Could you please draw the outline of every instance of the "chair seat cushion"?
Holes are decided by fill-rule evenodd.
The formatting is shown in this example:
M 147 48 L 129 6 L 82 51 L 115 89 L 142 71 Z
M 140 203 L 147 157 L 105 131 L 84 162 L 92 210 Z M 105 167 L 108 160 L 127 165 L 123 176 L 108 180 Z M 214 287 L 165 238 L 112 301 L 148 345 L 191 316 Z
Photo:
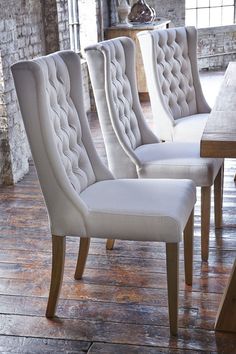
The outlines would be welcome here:
M 196 200 L 196 189 L 194 183 L 189 180 L 158 180 L 120 179 L 118 180 L 110 180 L 98 182 L 90 186 L 81 193 L 81 198 L 88 207 L 87 226 L 87 231 L 90 237 L 105 237 L 122 239 L 150 241 L 179 242 L 182 238 L 182 233 Z
M 134 151 L 140 161 L 140 165 L 137 169 L 137 172 L 140 178 L 161 178 L 190 179 L 194 181 L 197 186 L 211 186 L 214 182 L 214 180 L 223 162 L 223 159 L 213 158 L 200 158 L 200 143 L 194 143 L 168 142 L 163 143 L 141 145 Z
M 173 141 L 184 142 L 200 142 L 204 128 L 206 124 L 206 122 L 209 116 L 209 113 L 203 113 L 201 114 L 197 114 L 180 118 L 175 120 L 175 124 L 174 131 Z

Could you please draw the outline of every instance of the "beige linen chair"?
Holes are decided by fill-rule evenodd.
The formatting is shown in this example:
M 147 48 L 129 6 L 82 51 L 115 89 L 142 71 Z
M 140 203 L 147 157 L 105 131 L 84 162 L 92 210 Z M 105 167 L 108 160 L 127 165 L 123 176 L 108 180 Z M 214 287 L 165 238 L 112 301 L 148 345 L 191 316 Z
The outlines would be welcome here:
M 141 109 L 136 85 L 135 68 L 135 48 L 134 43 L 130 38 L 121 37 L 96 44 L 85 49 L 97 108 L 105 143 L 109 166 L 112 171 L 117 178 L 124 178 L 128 177 L 137 178 L 183 178 L 192 179 L 197 186 L 201 186 L 201 238 L 202 258 L 205 262 L 208 258 L 211 193 L 211 186 L 215 181 L 215 221 L 217 226 L 221 226 L 222 206 L 222 188 L 221 184 L 223 159 L 200 158 L 200 143 L 189 143 L 172 142 L 160 143 L 159 139 L 155 136 L 146 123 Z M 107 247 L 112 248 L 114 242 L 108 241 Z
M 46 315 L 49 319 L 54 316 L 63 276 L 66 236 L 80 236 L 80 247 L 74 279 L 80 279 L 83 274 L 91 237 L 106 238 L 107 237 L 132 240 L 162 242 L 166 242 L 168 292 L 169 306 L 170 330 L 172 334 L 177 334 L 178 298 L 178 246 L 184 230 L 185 273 L 187 285 L 192 283 L 192 251 L 193 209 L 195 201 L 195 184 L 189 180 L 140 180 L 130 179 L 116 180 L 100 159 L 93 144 L 83 105 L 81 70 L 79 56 L 72 51 L 64 51 L 29 61 L 20 62 L 13 65 L 12 70 L 19 103 L 36 168 L 49 215 L 52 238 L 53 253 L 51 283 Z
M 197 32 L 195 27 L 180 27 L 167 29 L 149 31 L 145 31 L 138 33 L 138 37 L 141 49 L 153 115 L 156 132 L 160 139 L 166 141 L 177 141 L 186 142 L 200 141 L 208 116 L 211 110 L 206 101 L 203 94 L 199 78 L 197 62 Z

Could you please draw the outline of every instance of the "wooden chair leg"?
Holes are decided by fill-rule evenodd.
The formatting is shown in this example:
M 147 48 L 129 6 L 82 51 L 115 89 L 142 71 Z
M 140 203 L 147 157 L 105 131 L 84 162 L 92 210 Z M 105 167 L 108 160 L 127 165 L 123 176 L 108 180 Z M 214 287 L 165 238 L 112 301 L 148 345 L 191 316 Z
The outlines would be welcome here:
M 166 255 L 167 277 L 168 297 L 169 315 L 170 331 L 171 335 L 177 335 L 178 329 L 178 304 L 179 270 L 179 247 L 178 243 L 166 243 Z
M 79 251 L 77 262 L 76 269 L 74 277 L 76 280 L 80 280 L 81 279 L 83 275 L 86 262 L 89 250 L 90 242 L 90 238 L 80 238 L 80 242 Z
M 106 249 L 108 250 L 112 250 L 114 246 L 115 240 L 116 239 L 107 239 L 106 245 Z
M 64 270 L 65 253 L 66 245 L 66 237 L 64 236 L 60 236 L 52 235 L 52 262 L 51 281 L 48 302 L 46 312 L 46 318 L 50 318 L 54 317 L 55 312 L 60 291 L 62 283 Z
M 185 283 L 188 285 L 192 285 L 193 269 L 193 239 L 194 219 L 194 208 L 191 213 L 187 223 L 185 227 L 184 234 L 184 257 L 185 277 Z
M 211 187 L 201 187 L 201 253 L 202 261 L 208 261 L 209 249 L 209 239 L 210 223 L 210 219 L 211 199 Z
M 224 169 L 224 165 L 222 165 L 215 179 L 214 186 L 214 202 L 215 222 L 215 228 L 221 228 L 222 226 L 222 214 L 223 194 L 223 189 Z

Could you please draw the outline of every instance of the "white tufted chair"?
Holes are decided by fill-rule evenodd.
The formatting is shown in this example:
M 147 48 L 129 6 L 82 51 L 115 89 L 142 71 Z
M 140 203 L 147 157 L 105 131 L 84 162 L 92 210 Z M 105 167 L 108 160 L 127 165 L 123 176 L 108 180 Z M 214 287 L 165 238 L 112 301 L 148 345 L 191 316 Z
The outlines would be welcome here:
M 178 141 L 187 142 L 200 141 L 210 110 L 203 94 L 199 78 L 197 62 L 197 32 L 195 27 L 182 27 L 149 31 L 144 31 L 137 34 L 141 49 L 153 115 L 156 132 L 159 138 L 165 141 Z
M 141 110 L 136 84 L 135 69 L 135 48 L 134 43 L 130 38 L 122 37 L 96 44 L 85 49 L 97 108 L 105 143 L 110 168 L 117 178 L 131 177 L 136 178 L 185 178 L 192 179 L 197 186 L 201 186 L 201 234 L 202 260 L 208 260 L 211 190 L 211 186 L 215 181 L 215 219 L 217 228 L 221 226 L 222 208 L 222 159 L 200 158 L 200 143 L 189 143 L 171 142 L 161 143 L 149 128 L 146 123 Z M 108 241 L 107 247 L 112 248 L 114 242 Z
M 107 238 L 108 237 L 132 240 L 162 242 L 166 243 L 170 329 L 172 334 L 177 334 L 178 298 L 178 246 L 184 230 L 186 283 L 192 284 L 192 251 L 193 209 L 195 201 L 195 187 L 192 181 L 164 180 L 115 180 L 111 173 L 103 164 L 97 154 L 92 141 L 83 105 L 81 72 L 79 56 L 72 51 L 64 51 L 33 60 L 16 63 L 12 68 L 16 90 L 22 115 L 49 216 L 53 247 L 53 254 L 51 283 L 46 316 L 50 318 L 54 315 L 62 281 L 64 264 L 66 235 L 80 236 L 80 247 L 75 275 L 76 280 L 82 277 L 91 237 Z

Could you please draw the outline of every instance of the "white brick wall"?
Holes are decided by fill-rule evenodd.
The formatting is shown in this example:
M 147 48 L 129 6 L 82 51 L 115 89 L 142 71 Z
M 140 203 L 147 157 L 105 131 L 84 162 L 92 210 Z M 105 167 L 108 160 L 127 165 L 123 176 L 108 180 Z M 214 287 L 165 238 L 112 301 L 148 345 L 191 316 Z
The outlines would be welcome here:
M 20 179 L 28 170 L 28 158 L 30 154 L 21 117 L 19 111 L 15 93 L 13 80 L 10 69 L 11 64 L 18 60 L 27 59 L 42 54 L 44 50 L 42 19 L 41 8 L 40 2 L 32 0 L 25 0 L 22 7 L 22 1 L 1 0 L 0 25 L 0 54 L 1 60 L 0 75 L 1 79 L 0 120 L 0 184 L 5 183 L 13 183 Z

